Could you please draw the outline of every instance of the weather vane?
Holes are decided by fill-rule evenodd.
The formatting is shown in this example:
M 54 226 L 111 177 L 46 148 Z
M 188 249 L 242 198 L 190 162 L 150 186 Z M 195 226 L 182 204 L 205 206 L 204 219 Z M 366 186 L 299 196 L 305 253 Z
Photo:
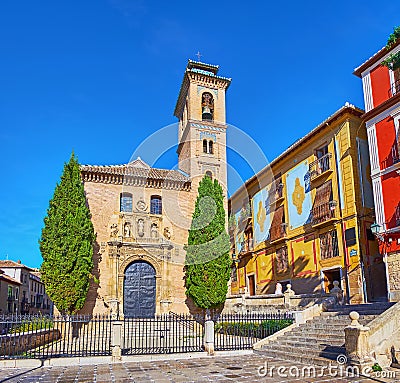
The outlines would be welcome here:
M 199 51 L 195 54 L 197 56 L 199 61 L 200 61 L 202 55 L 201 55 Z

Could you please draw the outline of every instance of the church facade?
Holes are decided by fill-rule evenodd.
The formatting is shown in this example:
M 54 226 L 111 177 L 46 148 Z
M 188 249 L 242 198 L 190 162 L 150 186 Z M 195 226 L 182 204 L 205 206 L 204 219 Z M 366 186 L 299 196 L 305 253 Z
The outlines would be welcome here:
M 218 66 L 189 60 L 184 75 L 174 114 L 179 120 L 177 125 L 178 147 L 177 151 L 178 161 L 177 169 L 171 170 L 154 168 L 139 158 L 126 164 L 105 166 L 82 165 L 80 169 L 96 235 L 96 242 L 94 250 L 94 276 L 97 281 L 90 288 L 86 304 L 82 312 L 93 314 L 109 313 L 132 317 L 151 317 L 155 314 L 169 312 L 184 313 L 190 310 L 185 294 L 184 279 L 185 246 L 197 195 L 198 183 L 204 175 L 217 179 L 223 187 L 226 197 L 227 189 L 225 95 L 231 80 L 218 75 Z

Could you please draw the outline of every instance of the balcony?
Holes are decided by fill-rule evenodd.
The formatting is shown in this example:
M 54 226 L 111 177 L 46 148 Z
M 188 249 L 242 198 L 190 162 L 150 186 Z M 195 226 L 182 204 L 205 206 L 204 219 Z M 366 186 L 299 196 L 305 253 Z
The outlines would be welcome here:
M 332 172 L 331 160 L 332 154 L 328 153 L 323 156 L 310 164 L 309 167 L 310 180 L 313 181 L 317 179 L 322 175 Z
M 245 230 L 252 217 L 251 212 L 250 204 L 249 203 L 242 207 L 238 219 L 238 226 L 239 230 Z
M 279 223 L 281 224 L 271 226 L 270 233 L 270 243 L 276 243 L 286 239 L 287 235 L 287 230 L 288 224 L 286 223 Z
M 314 206 L 312 209 L 312 220 L 311 222 L 312 226 L 321 226 L 330 222 L 336 220 L 335 212 L 337 204 L 337 202 L 335 201 L 328 201 L 330 202 L 323 203 L 319 205 Z
M 279 183 L 270 189 L 268 197 L 268 205 L 277 204 L 284 200 L 283 190 L 284 186 L 281 182 Z
M 240 251 L 239 255 L 244 255 L 252 251 L 253 251 L 254 247 L 254 243 L 253 238 L 250 238 L 242 242 L 242 247 Z
M 400 93 L 400 79 L 399 79 L 395 81 L 389 90 L 388 93 L 389 98 L 393 97 L 394 96 L 399 93 Z
M 386 169 L 391 166 L 395 165 L 396 163 L 400 162 L 400 148 L 396 142 L 392 147 L 391 150 L 390 154 L 381 162 L 381 167 L 382 169 Z

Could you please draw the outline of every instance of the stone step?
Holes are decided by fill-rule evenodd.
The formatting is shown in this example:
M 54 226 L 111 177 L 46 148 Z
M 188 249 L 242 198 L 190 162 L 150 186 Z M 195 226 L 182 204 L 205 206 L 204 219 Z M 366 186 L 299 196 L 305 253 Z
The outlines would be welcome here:
M 345 342 L 345 338 L 344 334 L 341 336 L 332 335 L 327 335 L 323 337 L 321 335 L 313 336 L 308 335 L 310 334 L 307 334 L 303 335 L 289 335 L 285 336 L 286 339 L 291 341 L 304 342 L 318 342 L 322 340 L 327 343 L 329 343 L 332 341 L 336 341 L 344 343 Z
M 319 316 L 312 319 L 311 321 L 316 322 L 324 322 L 328 321 L 335 322 L 349 322 L 351 321 L 348 315 L 337 316 L 333 315 L 332 316 L 328 315 L 323 315 L 325 316 Z M 376 315 L 365 315 L 361 314 L 360 316 L 360 320 L 370 321 L 376 318 L 378 316 Z
M 325 357 L 329 359 L 334 359 L 337 355 L 346 353 L 345 346 L 334 346 L 326 345 L 320 348 L 312 347 L 312 345 L 308 345 L 304 344 L 304 347 L 296 347 L 296 352 L 302 355 L 310 355 L 320 357 L 320 356 Z M 273 344 L 262 346 L 262 350 L 269 351 L 293 352 L 293 348 L 289 346 L 285 345 Z
M 276 358 L 288 361 L 298 362 L 310 366 L 329 366 L 329 363 L 332 363 L 332 359 L 329 359 L 321 356 L 307 355 L 303 355 L 293 352 L 293 350 L 285 352 L 283 351 L 279 351 L 267 350 L 269 351 L 261 350 L 257 351 L 257 353 L 262 355 L 262 354 Z M 337 354 L 336 356 L 332 355 L 333 360 L 336 360 Z
M 322 329 L 315 329 L 306 327 L 301 329 L 297 328 L 291 331 L 289 335 L 299 336 L 303 336 L 314 337 L 318 339 L 324 339 L 325 334 L 326 335 L 332 337 L 340 337 L 342 334 L 344 337 L 344 329 L 331 330 L 331 328 L 328 333 L 326 330 Z
M 343 317 L 348 317 L 349 313 L 353 311 L 357 311 L 360 315 L 377 316 L 383 313 L 385 311 L 377 310 L 372 311 L 374 310 L 363 311 L 351 310 L 346 311 L 342 310 L 344 311 L 328 311 L 320 313 L 321 317 L 336 317 L 334 316 Z
M 313 348 L 318 349 L 322 349 L 328 346 L 337 347 L 344 347 L 344 342 L 340 340 L 332 340 L 328 342 L 320 341 L 321 342 L 316 342 L 304 341 L 304 342 L 288 340 L 279 340 L 281 341 L 277 341 L 277 344 L 289 346 L 293 348 L 298 347 L 302 348 L 307 346 L 308 345 L 312 345 Z M 272 343 L 270 344 L 276 344 L 274 343 L 270 342 Z

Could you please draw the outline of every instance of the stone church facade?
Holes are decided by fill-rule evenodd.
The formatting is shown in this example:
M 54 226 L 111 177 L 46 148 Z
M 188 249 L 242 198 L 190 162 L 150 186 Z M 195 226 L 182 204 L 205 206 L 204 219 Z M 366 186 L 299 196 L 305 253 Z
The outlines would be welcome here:
M 206 174 L 222 183 L 226 197 L 227 189 L 225 96 L 231 80 L 218 75 L 218 66 L 189 60 L 184 76 L 174 113 L 178 120 L 178 165 L 176 170 L 154 169 L 139 157 L 127 164 L 104 166 L 82 165 L 81 172 L 96 234 L 96 242 L 94 252 L 94 275 L 99 283 L 92 283 L 86 304 L 82 312 L 94 314 L 109 313 L 135 317 L 151 317 L 155 314 L 170 312 L 182 313 L 190 311 L 185 293 L 184 280 L 185 245 L 187 241 L 199 181 Z

